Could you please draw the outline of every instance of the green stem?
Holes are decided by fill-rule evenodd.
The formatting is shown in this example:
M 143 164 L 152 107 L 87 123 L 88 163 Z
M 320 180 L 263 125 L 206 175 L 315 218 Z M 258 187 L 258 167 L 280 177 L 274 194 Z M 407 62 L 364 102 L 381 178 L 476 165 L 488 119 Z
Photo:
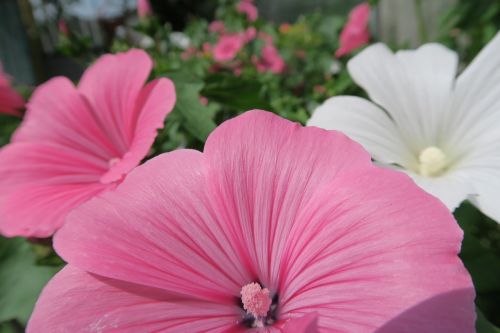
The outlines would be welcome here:
M 417 14 L 418 25 L 419 29 L 420 40 L 421 44 L 422 44 L 428 41 L 428 36 L 422 5 L 422 0 L 414 0 L 415 5 Z

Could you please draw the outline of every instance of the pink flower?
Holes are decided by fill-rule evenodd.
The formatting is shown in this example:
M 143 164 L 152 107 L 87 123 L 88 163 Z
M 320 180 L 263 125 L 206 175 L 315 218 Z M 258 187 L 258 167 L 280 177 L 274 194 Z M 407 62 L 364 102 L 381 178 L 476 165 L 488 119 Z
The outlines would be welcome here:
M 180 57 L 181 57 L 182 60 L 187 60 L 193 56 L 194 56 L 197 54 L 197 50 L 195 47 L 191 46 L 186 49 L 186 50 L 182 52 Z
M 208 106 L 208 100 L 207 98 L 203 96 L 199 96 L 199 99 L 201 104 L 206 106 L 207 104 Z
M 284 72 L 286 66 L 284 61 L 277 50 L 274 45 L 268 44 L 263 47 L 262 51 L 261 58 L 256 60 L 255 58 L 253 59 L 257 69 L 260 72 L 264 72 L 269 71 L 278 74 Z
M 137 0 L 137 10 L 138 16 L 142 18 L 148 16 L 150 16 L 152 13 L 152 8 L 150 3 L 149 0 Z
M 223 22 L 221 21 L 214 21 L 210 23 L 208 28 L 209 32 L 216 33 L 224 33 L 225 31 L 225 26 Z
M 221 62 L 233 60 L 244 45 L 244 35 L 240 34 L 225 34 L 227 35 L 222 35 L 217 43 L 214 47 L 213 51 L 214 55 L 214 60 Z
M 0 113 L 12 115 L 20 115 L 19 109 L 24 108 L 24 101 L 22 97 L 12 88 L 10 82 L 10 78 L 7 74 L 3 72 L 2 66 L 0 63 Z
M 58 22 L 58 28 L 59 32 L 65 36 L 68 36 L 69 34 L 69 29 L 67 24 L 65 20 L 61 19 Z
M 368 27 L 370 12 L 370 6 L 366 3 L 362 3 L 354 8 L 349 15 L 348 21 L 340 35 L 340 47 L 335 54 L 338 57 L 348 54 L 354 50 L 368 43 L 369 41 L 370 35 Z
M 289 32 L 291 30 L 292 26 L 288 23 L 282 23 L 279 27 L 279 31 L 283 34 L 285 34 Z
M 246 29 L 244 33 L 245 38 L 245 42 L 249 42 L 256 38 L 257 34 L 257 30 L 253 27 L 250 27 Z
M 253 5 L 251 1 L 240 1 L 237 6 L 237 11 L 241 13 L 246 15 L 248 20 L 253 23 L 258 17 L 258 11 L 257 6 Z
M 69 263 L 44 289 L 28 325 L 27 332 L 304 332 L 409 332 L 428 333 L 441 332 L 474 333 L 474 291 L 470 277 L 457 256 L 463 234 L 447 209 L 435 198 L 421 190 L 405 174 L 373 166 L 368 153 L 341 133 L 312 127 L 305 128 L 266 112 L 250 111 L 219 126 L 208 139 L 203 153 L 192 150 L 179 150 L 158 156 L 134 170 L 115 191 L 108 192 L 76 209 L 55 237 L 55 249 Z
M 100 193 L 112 188 L 147 155 L 157 133 L 157 129 L 162 128 L 164 119 L 172 109 L 175 102 L 175 90 L 171 81 L 163 78 L 143 86 L 152 68 L 152 60 L 143 50 L 132 50 L 126 53 L 101 57 L 84 74 L 77 88 L 68 79 L 61 77 L 55 78 L 37 88 L 28 105 L 24 121 L 14 135 L 11 143 L 0 150 L 0 232 L 7 236 L 48 237 L 62 225 L 67 214 L 76 207 Z
M 206 42 L 204 44 L 203 42 L 202 49 L 205 54 L 210 54 L 212 51 L 213 46 L 210 43 Z

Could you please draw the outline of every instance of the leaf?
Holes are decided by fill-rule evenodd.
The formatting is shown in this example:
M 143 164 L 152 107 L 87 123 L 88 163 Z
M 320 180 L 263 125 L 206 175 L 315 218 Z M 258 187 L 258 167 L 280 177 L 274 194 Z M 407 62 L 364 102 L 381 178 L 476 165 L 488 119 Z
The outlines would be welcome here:
M 183 125 L 189 133 L 201 141 L 204 142 L 216 125 L 212 117 L 212 113 L 209 108 L 206 107 L 201 104 L 199 99 L 200 97 L 199 92 L 202 88 L 202 84 L 190 83 L 180 84 L 176 85 L 177 95 L 177 102 L 174 111 L 179 113 L 183 119 Z
M 486 247 L 481 240 L 475 234 L 482 230 L 487 226 L 484 216 L 476 208 L 469 204 L 462 204 L 455 212 L 455 217 L 464 231 L 464 238 L 460 255 L 466 267 L 472 276 L 477 293 L 484 293 L 500 291 L 500 259 L 491 249 Z
M 271 107 L 268 101 L 264 99 L 261 93 L 262 84 L 257 81 L 246 79 L 232 75 L 221 73 L 215 73 L 210 75 L 206 79 L 206 84 L 201 93 L 210 100 L 216 101 L 239 112 L 251 109 L 261 109 L 270 110 Z
M 477 317 L 476 324 L 476 332 L 479 333 L 500 333 L 500 329 L 496 327 L 491 323 L 490 323 L 479 309 L 480 308 L 476 308 Z
M 59 268 L 38 266 L 35 265 L 36 258 L 31 249 L 30 245 L 25 239 L 19 238 L 6 239 L 0 236 L 0 322 L 13 319 L 17 319 L 22 323 L 26 323 L 32 311 L 34 305 L 43 287 L 48 281 L 58 270 Z

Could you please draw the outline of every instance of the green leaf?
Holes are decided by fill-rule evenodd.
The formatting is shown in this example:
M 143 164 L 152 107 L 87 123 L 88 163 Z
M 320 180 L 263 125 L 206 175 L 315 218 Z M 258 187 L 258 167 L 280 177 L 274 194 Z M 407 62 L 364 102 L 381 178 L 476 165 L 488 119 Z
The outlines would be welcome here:
M 455 212 L 455 217 L 464 231 L 464 238 L 460 255 L 466 267 L 470 273 L 473 279 L 476 291 L 479 293 L 486 293 L 500 291 L 500 258 L 489 248 L 485 246 L 483 241 L 476 236 L 477 233 L 484 229 L 486 225 L 485 217 L 476 208 L 467 203 L 460 206 Z
M 36 259 L 30 245 L 25 239 L 19 238 L 8 239 L 0 237 L 0 322 L 8 320 L 16 319 L 23 323 L 27 321 L 40 292 L 49 279 L 58 271 L 59 268 L 38 266 L 35 263 Z
M 174 111 L 181 115 L 183 119 L 183 125 L 189 133 L 199 140 L 204 142 L 208 136 L 216 126 L 215 122 L 212 118 L 212 113 L 210 109 L 202 105 L 199 99 L 200 97 L 199 92 L 202 88 L 202 84 L 190 83 L 183 84 L 176 84 L 177 96 L 177 102 Z
M 500 333 L 500 329 L 496 327 L 487 320 L 486 318 L 479 309 L 480 308 L 476 308 L 477 315 L 476 326 L 476 332 L 479 333 Z
M 246 79 L 232 75 L 221 73 L 215 73 L 210 75 L 206 79 L 206 84 L 201 93 L 210 100 L 213 100 L 233 109 L 239 112 L 246 111 L 250 109 L 261 109 L 270 110 L 270 103 L 264 99 L 261 93 L 262 84 L 257 81 Z

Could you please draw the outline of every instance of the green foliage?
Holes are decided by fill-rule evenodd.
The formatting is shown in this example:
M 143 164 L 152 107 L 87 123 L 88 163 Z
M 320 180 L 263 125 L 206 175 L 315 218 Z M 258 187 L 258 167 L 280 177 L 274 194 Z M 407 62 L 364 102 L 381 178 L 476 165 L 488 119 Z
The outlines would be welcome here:
M 491 240 L 499 237 L 500 233 L 499 225 L 482 214 L 482 213 L 469 203 L 463 203 L 455 212 L 455 217 L 464 231 L 464 238 L 460 255 L 465 265 L 472 277 L 476 291 L 476 303 L 488 318 L 493 321 L 496 325 L 500 325 L 500 319 L 498 316 L 498 309 L 500 309 L 500 264 L 499 247 Z
M 442 19 L 442 25 L 441 42 L 460 52 L 464 61 L 470 62 L 474 57 L 493 37 L 500 28 L 500 1 L 484 0 L 458 0 L 457 2 Z
M 7 239 L 0 237 L 0 322 L 12 320 L 22 323 L 26 323 L 31 313 L 33 307 L 42 288 L 53 275 L 58 271 L 58 267 L 37 266 L 36 261 L 36 256 L 30 244 L 27 240 L 20 238 Z M 1 326 L 2 330 L 16 325 L 12 323 Z

